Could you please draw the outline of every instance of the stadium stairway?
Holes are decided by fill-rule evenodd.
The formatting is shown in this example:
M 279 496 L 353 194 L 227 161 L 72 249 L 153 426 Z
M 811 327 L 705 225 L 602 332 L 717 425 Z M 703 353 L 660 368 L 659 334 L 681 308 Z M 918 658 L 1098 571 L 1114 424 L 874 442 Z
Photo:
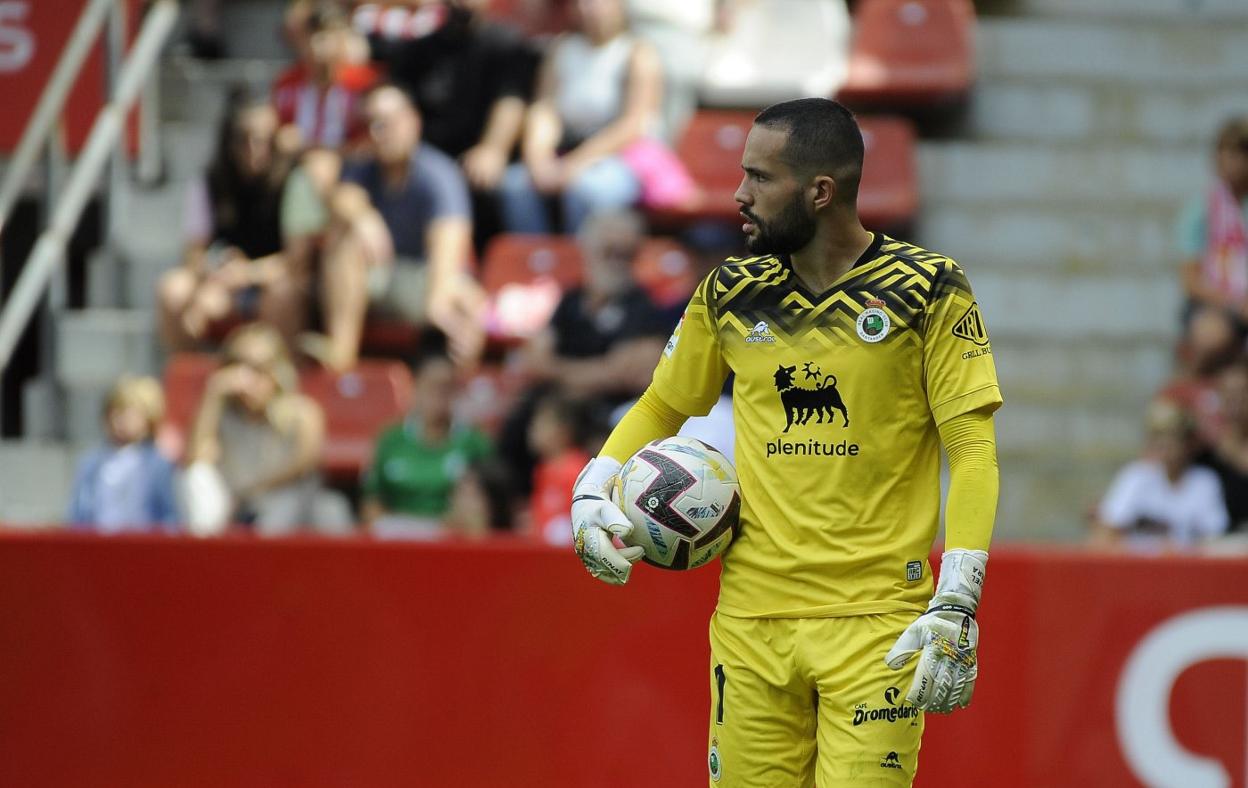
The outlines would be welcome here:
M 979 80 L 959 138 L 920 144 L 921 243 L 955 257 L 968 269 L 992 333 L 1006 404 L 997 422 L 1003 487 L 997 533 L 1018 538 L 1077 538 L 1085 517 L 1117 468 L 1141 449 L 1144 405 L 1169 374 L 1181 300 L 1171 230 L 1178 206 L 1208 183 L 1211 137 L 1224 118 L 1243 109 L 1242 77 L 1248 73 L 1248 5 L 1232 0 L 1009 0 L 982 5 L 978 32 Z

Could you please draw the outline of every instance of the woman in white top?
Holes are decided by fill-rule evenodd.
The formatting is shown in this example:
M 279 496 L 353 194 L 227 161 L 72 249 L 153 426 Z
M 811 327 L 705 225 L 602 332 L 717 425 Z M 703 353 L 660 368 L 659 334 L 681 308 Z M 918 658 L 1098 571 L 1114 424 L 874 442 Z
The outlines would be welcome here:
M 619 153 L 645 136 L 658 134 L 662 92 L 662 69 L 653 47 L 629 35 L 623 0 L 577 0 L 575 7 L 579 31 L 556 38 L 546 56 L 539 74 L 535 100 L 527 113 L 521 162 L 508 169 L 500 188 L 504 224 L 509 232 L 548 233 L 553 229 L 546 208 L 546 197 L 559 195 L 564 232 L 573 232 L 592 214 L 613 211 L 632 205 L 640 197 L 640 182 Z
M 1133 547 L 1188 547 L 1223 534 L 1230 524 L 1219 479 L 1213 470 L 1192 463 L 1197 447 L 1195 423 L 1190 414 L 1165 399 L 1153 402 L 1148 414 L 1148 448 L 1145 457 L 1129 464 L 1119 471 L 1098 507 L 1096 529 L 1099 541 L 1112 543 L 1125 540 Z

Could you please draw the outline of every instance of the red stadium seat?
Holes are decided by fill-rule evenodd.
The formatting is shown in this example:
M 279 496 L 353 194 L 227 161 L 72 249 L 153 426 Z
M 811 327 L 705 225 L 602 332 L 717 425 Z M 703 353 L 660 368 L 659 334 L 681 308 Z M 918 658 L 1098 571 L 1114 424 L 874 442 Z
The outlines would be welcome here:
M 671 210 L 654 213 L 654 220 L 662 226 L 683 225 L 699 219 L 734 221 L 739 220 L 738 207 L 733 197 L 741 179 L 740 160 L 755 112 L 703 110 L 696 113 L 678 145 L 677 153 L 694 178 L 707 193 L 703 208 L 690 211 Z M 860 117 L 867 157 L 859 197 L 859 212 L 867 226 L 888 229 L 913 220 L 917 207 L 917 178 L 914 154 L 915 136 L 912 125 L 899 118 Z
M 487 17 L 507 23 L 523 31 L 527 36 L 534 37 L 549 36 L 564 32 L 572 28 L 571 3 L 566 0 L 491 0 L 487 6 Z
M 564 289 L 575 287 L 582 281 L 582 265 L 581 254 L 575 240 L 567 236 L 545 235 L 503 234 L 494 238 L 486 249 L 482 280 L 485 290 L 492 295 L 498 293 L 507 284 L 525 284 L 547 277 L 552 278 Z
M 858 210 L 864 224 L 871 228 L 889 230 L 905 225 L 915 218 L 918 208 L 918 182 L 916 156 L 916 134 L 912 123 L 905 119 L 894 117 L 859 117 L 859 124 L 863 134 L 865 151 L 864 170 L 858 198 Z
M 945 103 L 965 97 L 971 89 L 975 73 L 974 33 L 975 13 L 971 0 L 859 0 L 854 17 L 855 28 L 846 83 L 838 93 L 838 98 L 846 103 L 899 106 L 919 106 Z
M 681 137 L 676 152 L 694 180 L 704 190 L 703 206 L 695 209 L 665 209 L 652 212 L 652 221 L 661 226 L 681 226 L 695 220 L 706 219 L 732 221 L 738 217 L 738 207 L 732 198 L 741 180 L 741 156 L 755 113 L 746 111 L 700 110 L 692 118 Z
M 360 360 L 355 370 L 339 375 L 319 368 L 305 370 L 301 375 L 301 390 L 322 405 L 326 419 L 326 437 L 321 466 L 326 475 L 335 480 L 348 481 L 356 479 L 370 459 L 374 440 L 384 427 L 401 419 L 410 406 L 412 395 L 412 379 L 407 367 L 400 361 Z

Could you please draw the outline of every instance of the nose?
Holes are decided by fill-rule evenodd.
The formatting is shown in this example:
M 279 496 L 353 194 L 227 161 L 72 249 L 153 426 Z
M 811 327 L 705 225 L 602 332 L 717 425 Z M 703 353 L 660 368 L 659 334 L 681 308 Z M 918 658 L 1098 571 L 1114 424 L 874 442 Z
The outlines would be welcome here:
M 737 189 L 734 193 L 733 197 L 736 202 L 743 207 L 750 207 L 753 203 L 753 197 L 750 193 L 747 187 L 748 179 L 744 174 Z

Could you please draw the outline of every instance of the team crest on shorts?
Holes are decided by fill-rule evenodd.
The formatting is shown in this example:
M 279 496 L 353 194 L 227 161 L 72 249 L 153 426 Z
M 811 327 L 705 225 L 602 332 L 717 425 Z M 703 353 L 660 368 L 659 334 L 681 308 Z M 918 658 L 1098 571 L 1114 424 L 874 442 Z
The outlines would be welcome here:
M 708 756 L 708 767 L 710 776 L 712 780 L 718 782 L 722 775 L 722 764 L 718 750 L 718 743 L 717 738 L 713 738 L 711 744 Z
M 887 335 L 891 326 L 891 321 L 888 315 L 884 310 L 877 307 L 870 307 L 862 312 L 858 317 L 856 323 L 857 332 L 860 338 L 869 343 L 881 342 Z

